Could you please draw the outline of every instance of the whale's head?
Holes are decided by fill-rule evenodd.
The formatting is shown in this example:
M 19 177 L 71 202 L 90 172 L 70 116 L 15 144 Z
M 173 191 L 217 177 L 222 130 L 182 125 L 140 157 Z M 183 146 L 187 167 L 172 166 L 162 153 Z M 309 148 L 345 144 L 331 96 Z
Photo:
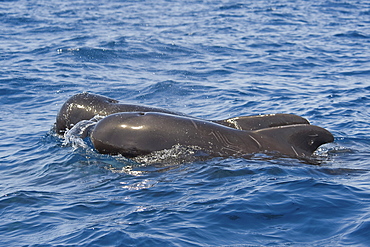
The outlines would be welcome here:
M 103 116 L 110 114 L 111 105 L 119 102 L 115 100 L 107 97 L 88 93 L 81 93 L 73 96 L 66 101 L 61 108 L 57 116 L 55 126 L 55 130 L 57 134 L 62 134 L 68 129 L 70 129 L 76 124 L 82 120 L 89 120 L 93 118 L 98 115 Z

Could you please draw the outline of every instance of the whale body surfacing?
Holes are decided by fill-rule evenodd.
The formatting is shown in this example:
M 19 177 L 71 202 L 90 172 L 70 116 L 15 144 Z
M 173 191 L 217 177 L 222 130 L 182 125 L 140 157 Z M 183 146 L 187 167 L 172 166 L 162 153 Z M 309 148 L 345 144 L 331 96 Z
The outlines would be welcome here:
M 312 125 L 305 119 L 299 116 L 291 114 L 275 114 L 237 117 L 223 120 L 207 120 L 191 117 L 184 114 L 153 107 L 125 104 L 121 104 L 117 101 L 106 97 L 87 93 L 81 93 L 73 96 L 63 105 L 58 114 L 55 129 L 58 134 L 62 134 L 82 120 L 89 120 L 95 118 L 96 123 L 90 129 L 88 135 L 94 147 L 99 153 L 108 154 L 120 154 L 129 158 L 149 154 L 153 152 L 172 148 L 174 145 L 197 147 L 209 155 L 221 157 L 236 156 L 240 157 L 249 154 L 264 152 L 275 152 L 292 157 L 310 157 L 320 145 L 334 141 L 333 135 L 328 131 L 320 127 Z

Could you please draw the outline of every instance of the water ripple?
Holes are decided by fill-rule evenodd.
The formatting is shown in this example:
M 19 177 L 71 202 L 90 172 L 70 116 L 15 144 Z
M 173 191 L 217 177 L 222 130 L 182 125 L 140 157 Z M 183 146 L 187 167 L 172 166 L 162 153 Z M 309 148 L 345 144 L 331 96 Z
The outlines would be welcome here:
M 369 74 L 369 4 L 364 1 L 254 1 L 244 2 L 158 1 L 50 1 L 3 1 L 0 10 L 1 29 L 0 116 L 1 129 L 0 158 L 1 184 L 0 205 L 2 245 L 43 246 L 79 245 L 84 246 L 134 246 L 274 245 L 331 246 L 367 244 L 369 228 L 369 112 L 370 87 L 367 78 Z M 265 154 L 252 155 L 244 158 L 202 159 L 197 150 L 178 147 L 136 160 L 98 154 L 85 139 L 64 141 L 52 131 L 57 112 L 67 97 L 84 91 L 106 95 L 125 103 L 157 106 L 203 118 L 218 119 L 246 115 L 273 113 L 293 113 L 308 118 L 311 123 L 328 129 L 335 135 L 335 143 L 322 146 L 311 160 L 300 160 Z

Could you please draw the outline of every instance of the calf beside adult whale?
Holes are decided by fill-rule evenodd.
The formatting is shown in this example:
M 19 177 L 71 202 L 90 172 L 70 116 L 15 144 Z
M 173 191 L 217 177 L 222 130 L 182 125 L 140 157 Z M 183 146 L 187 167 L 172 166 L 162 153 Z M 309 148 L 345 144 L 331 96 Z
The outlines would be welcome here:
M 222 120 L 205 120 L 188 116 L 184 114 L 170 111 L 160 108 L 125 104 L 121 104 L 117 101 L 103 96 L 86 93 L 82 93 L 73 96 L 64 103 L 58 114 L 55 125 L 55 129 L 58 134 L 62 134 L 83 120 L 95 119 L 96 123 L 89 130 L 88 134 L 94 147 L 98 152 L 106 154 L 120 154 L 126 157 L 132 157 L 149 154 L 153 152 L 171 148 L 176 145 L 197 147 L 212 156 L 242 156 L 248 154 L 263 152 L 276 152 L 293 157 L 306 157 L 311 155 L 320 145 L 334 141 L 333 135 L 328 131 L 318 126 L 310 125 L 308 121 L 300 116 L 289 114 L 276 114 L 238 117 Z

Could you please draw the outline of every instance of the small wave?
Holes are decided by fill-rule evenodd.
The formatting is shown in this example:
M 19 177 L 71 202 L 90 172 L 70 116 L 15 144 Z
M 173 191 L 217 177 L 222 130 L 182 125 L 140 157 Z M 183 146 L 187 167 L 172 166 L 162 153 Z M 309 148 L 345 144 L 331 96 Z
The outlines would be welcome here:
M 89 120 L 82 120 L 75 125 L 69 130 L 66 131 L 64 135 L 64 140 L 63 145 L 68 146 L 66 145 L 70 145 L 75 149 L 82 148 L 86 149 L 89 146 L 85 140 L 83 140 L 87 137 L 89 130 L 97 123 Z
M 354 70 L 350 71 L 347 71 L 339 73 L 346 76 L 358 75 L 359 76 L 369 76 L 370 74 L 370 70 Z
M 113 60 L 118 58 L 124 56 L 124 52 L 123 51 L 120 53 L 114 50 L 102 48 L 60 48 L 57 50 L 58 54 L 66 53 L 70 53 L 73 55 L 75 55 L 78 60 L 89 61 L 96 61 Z
M 231 5 L 227 5 L 219 7 L 220 10 L 228 10 L 241 9 L 246 7 L 246 5 L 244 4 L 233 4 Z
M 340 33 L 333 35 L 336 37 L 352 38 L 361 39 L 369 39 L 370 37 L 369 35 L 366 35 L 358 31 L 351 31 L 344 33 Z
M 168 80 L 166 81 L 161 81 L 147 87 L 142 90 L 141 89 L 140 96 L 136 97 L 138 98 L 145 98 L 146 100 L 156 98 L 161 98 L 163 94 L 168 96 L 166 97 L 173 97 L 184 96 L 189 95 L 194 93 L 191 88 L 172 80 Z
M 150 155 L 139 156 L 132 159 L 138 163 L 151 164 L 159 164 L 163 165 L 170 164 L 180 164 L 193 161 L 199 159 L 199 157 L 208 157 L 199 147 L 193 146 L 186 146 L 176 145 L 169 149 L 152 152 Z

